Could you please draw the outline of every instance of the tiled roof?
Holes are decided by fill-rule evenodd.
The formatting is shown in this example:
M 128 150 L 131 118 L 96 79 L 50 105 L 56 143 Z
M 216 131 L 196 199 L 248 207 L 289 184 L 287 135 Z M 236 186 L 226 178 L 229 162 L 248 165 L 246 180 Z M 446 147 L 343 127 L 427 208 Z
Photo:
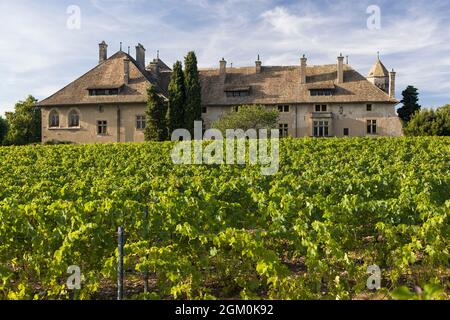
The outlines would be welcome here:
M 202 104 L 207 105 L 265 104 L 332 102 L 340 103 L 363 102 L 375 102 L 398 103 L 396 99 L 391 98 L 388 94 L 370 82 L 363 76 L 348 65 L 344 65 L 344 83 L 337 83 L 337 65 L 328 65 L 310 66 L 306 67 L 307 80 L 306 84 L 301 84 L 300 78 L 300 66 L 284 66 L 262 67 L 261 73 L 256 73 L 255 67 L 227 68 L 225 76 L 219 76 L 219 69 L 206 69 L 200 70 L 200 77 L 202 89 Z M 251 87 L 251 93 L 247 96 L 233 97 L 227 96 L 225 91 L 231 87 Z M 333 96 L 311 96 L 310 89 L 330 89 L 335 88 Z
M 377 60 L 369 72 L 368 77 L 389 77 L 389 73 L 387 69 L 383 64 L 379 58 Z
M 146 91 L 150 84 L 156 85 L 160 91 L 162 95 L 166 95 L 167 83 L 165 76 L 161 77 L 162 87 L 159 81 L 149 71 L 139 68 L 136 60 L 124 52 L 120 51 L 115 54 L 89 71 L 85 74 L 51 96 L 41 101 L 38 105 L 42 106 L 63 105 L 97 104 L 108 103 L 125 103 L 146 102 L 147 98 Z M 89 96 L 89 89 L 100 89 L 103 88 L 121 88 L 119 95 L 101 96 Z M 130 60 L 130 78 L 129 83 L 125 86 L 124 79 L 124 65 L 123 61 L 126 57 Z M 166 70 L 161 73 L 167 73 Z

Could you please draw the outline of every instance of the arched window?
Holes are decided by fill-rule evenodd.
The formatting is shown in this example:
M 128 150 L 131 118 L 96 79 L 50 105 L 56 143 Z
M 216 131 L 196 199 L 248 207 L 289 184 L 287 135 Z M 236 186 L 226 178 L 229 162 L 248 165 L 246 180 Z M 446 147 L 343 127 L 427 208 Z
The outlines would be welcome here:
M 69 122 L 69 127 L 79 127 L 80 123 L 80 118 L 79 114 L 76 110 L 72 110 L 69 114 L 69 119 L 68 124 Z
M 53 110 L 50 112 L 49 119 L 49 125 L 51 128 L 55 127 L 59 127 L 59 115 L 57 111 Z

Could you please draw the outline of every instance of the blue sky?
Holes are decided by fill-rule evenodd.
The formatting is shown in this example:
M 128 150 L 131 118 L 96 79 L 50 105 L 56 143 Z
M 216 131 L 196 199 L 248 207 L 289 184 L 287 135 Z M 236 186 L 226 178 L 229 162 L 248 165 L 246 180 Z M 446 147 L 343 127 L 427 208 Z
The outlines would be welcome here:
M 450 4 L 447 0 L 409 1 L 398 0 L 394 1 L 343 1 L 220 0 L 170 0 L 160 1 L 133 0 L 33 1 L 23 0 L 9 1 L 1 0 L 0 13 L 3 29 L 0 39 L 0 114 L 12 110 L 15 102 L 31 94 L 40 99 L 47 97 L 95 66 L 98 60 L 98 43 L 104 40 L 109 44 L 109 56 L 118 50 L 121 40 L 125 49 L 130 45 L 134 56 L 134 46 L 139 42 L 147 48 L 147 62 L 160 50 L 162 59 L 170 65 L 190 50 L 195 50 L 198 56 L 200 67 L 216 67 L 222 57 L 235 66 L 252 65 L 259 53 L 264 65 L 298 65 L 301 54 L 307 54 L 309 64 L 334 64 L 338 53 L 348 54 L 350 64 L 365 76 L 376 58 L 377 51 L 381 51 L 381 59 L 387 67 L 397 70 L 397 98 L 409 83 L 419 88 L 421 105 L 428 107 L 436 107 L 450 102 Z M 381 29 L 367 28 L 367 9 L 372 4 L 380 7 Z M 72 4 L 80 8 L 80 29 L 73 29 L 66 27 L 71 15 L 67 11 Z

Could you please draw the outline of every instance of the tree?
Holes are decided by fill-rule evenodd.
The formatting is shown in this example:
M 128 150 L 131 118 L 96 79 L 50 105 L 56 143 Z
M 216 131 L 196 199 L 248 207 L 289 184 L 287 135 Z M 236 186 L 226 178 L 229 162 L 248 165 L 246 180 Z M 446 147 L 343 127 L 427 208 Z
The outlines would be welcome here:
M 278 124 L 279 114 L 278 110 L 269 109 L 259 105 L 245 105 L 237 108 L 237 111 L 234 111 L 227 113 L 219 119 L 212 123 L 212 127 L 218 129 L 225 134 L 227 129 L 241 129 L 245 131 L 249 129 L 276 129 Z
M 199 74 L 195 52 L 190 51 L 185 58 L 185 78 L 186 96 L 185 121 L 185 128 L 189 130 L 193 136 L 194 133 L 194 121 L 202 121 L 201 96 L 201 89 L 199 77 Z
M 37 100 L 32 96 L 30 94 L 25 101 L 19 101 L 15 106 L 15 111 L 6 113 L 6 117 L 8 124 L 8 131 L 6 137 L 5 144 L 12 145 L 23 145 L 33 143 L 41 142 L 41 110 L 36 104 Z
M 169 136 L 175 129 L 184 128 L 185 122 L 184 120 L 185 112 L 186 94 L 184 76 L 182 68 L 182 63 L 178 60 L 173 67 L 173 71 L 169 85 L 168 89 L 169 93 L 169 105 L 167 115 L 167 123 L 169 132 Z
M 430 109 L 426 109 L 415 113 L 407 125 L 404 129 L 404 133 L 409 136 L 450 136 L 450 105 L 446 105 L 436 110 Z
M 434 122 L 436 132 L 441 136 L 450 136 L 450 104 L 448 104 L 436 110 L 436 119 L 435 124 Z
M 416 88 L 412 86 L 408 86 L 402 93 L 403 98 L 401 102 L 403 105 L 402 107 L 398 109 L 398 114 L 405 124 L 408 123 L 411 119 L 415 112 L 420 111 L 421 107 L 418 103 L 418 98 L 419 94 L 417 88 Z
M 1 116 L 0 117 L 0 146 L 3 143 L 7 133 L 8 129 L 8 124 L 6 120 Z
M 145 140 L 150 141 L 162 141 L 167 140 L 167 124 L 166 120 L 167 108 L 165 102 L 158 92 L 155 86 L 151 85 L 147 90 L 147 96 L 146 119 L 146 124 L 144 133 L 145 135 Z

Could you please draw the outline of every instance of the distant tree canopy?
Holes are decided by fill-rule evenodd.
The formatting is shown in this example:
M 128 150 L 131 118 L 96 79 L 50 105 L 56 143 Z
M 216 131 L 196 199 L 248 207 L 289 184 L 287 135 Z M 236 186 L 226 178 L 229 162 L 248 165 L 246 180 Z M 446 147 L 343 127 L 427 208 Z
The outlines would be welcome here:
M 22 145 L 41 142 L 41 110 L 36 105 L 37 100 L 31 95 L 24 101 L 19 101 L 15 106 L 15 112 L 6 112 L 6 119 L 8 123 L 8 131 L 4 143 L 8 145 Z
M 185 128 L 189 130 L 193 136 L 194 133 L 194 121 L 201 121 L 202 117 L 201 100 L 201 89 L 199 77 L 199 73 L 197 63 L 197 59 L 195 53 L 192 51 L 187 54 L 185 58 L 185 69 L 184 73 L 185 81 L 186 94 L 185 113 Z
M 150 86 L 147 90 L 147 94 L 146 121 L 145 131 L 144 132 L 146 141 L 163 141 L 168 139 L 167 126 L 166 117 L 167 111 L 167 107 L 165 102 L 158 92 L 155 86 Z
M 430 109 L 426 109 L 416 112 L 408 123 L 404 129 L 405 135 L 412 136 L 450 136 L 450 105 L 446 105 L 436 110 Z
M 400 118 L 404 122 L 405 126 L 411 119 L 414 114 L 422 108 L 418 103 L 419 100 L 418 95 L 419 97 L 418 89 L 412 86 L 408 86 L 402 93 L 403 98 L 400 102 L 404 105 L 397 111 Z
M 278 110 L 271 109 L 258 105 L 244 105 L 238 107 L 237 110 L 227 113 L 219 119 L 213 122 L 212 127 L 219 130 L 223 133 L 225 133 L 227 129 L 241 129 L 245 131 L 249 129 L 278 129 L 278 124 L 279 114 Z
M 2 145 L 6 136 L 8 130 L 8 126 L 7 122 L 4 118 L 0 116 L 0 145 Z

